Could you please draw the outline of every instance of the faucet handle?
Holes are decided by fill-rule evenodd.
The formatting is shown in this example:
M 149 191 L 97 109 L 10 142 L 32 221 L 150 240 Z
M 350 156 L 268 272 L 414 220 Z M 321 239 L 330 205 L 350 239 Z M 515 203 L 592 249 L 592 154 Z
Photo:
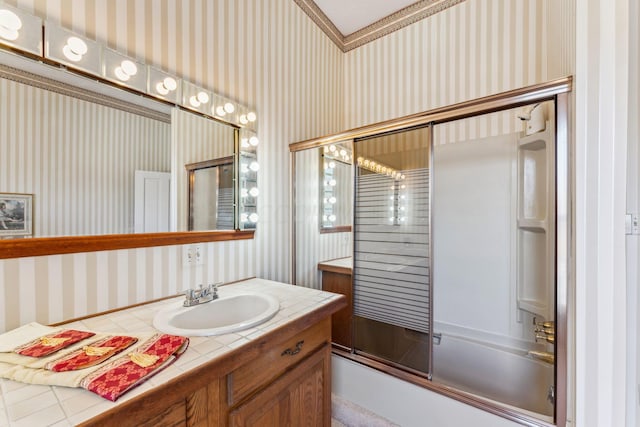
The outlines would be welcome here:
M 218 288 L 218 286 L 221 285 L 221 282 L 216 282 L 218 283 L 209 284 L 208 288 L 211 293 L 212 291 L 214 299 L 218 297 L 218 292 L 217 294 Z

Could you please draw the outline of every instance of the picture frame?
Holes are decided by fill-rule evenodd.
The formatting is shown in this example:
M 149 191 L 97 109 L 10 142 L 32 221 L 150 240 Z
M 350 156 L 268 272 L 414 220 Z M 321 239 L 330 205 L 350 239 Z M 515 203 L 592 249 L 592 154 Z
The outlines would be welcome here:
M 25 237 L 32 237 L 33 233 L 33 194 L 11 193 L 0 193 L 0 238 Z

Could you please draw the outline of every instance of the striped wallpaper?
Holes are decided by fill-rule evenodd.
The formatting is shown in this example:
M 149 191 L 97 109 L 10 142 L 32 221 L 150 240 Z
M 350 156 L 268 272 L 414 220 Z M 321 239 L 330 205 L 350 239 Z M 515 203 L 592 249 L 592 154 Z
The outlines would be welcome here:
M 180 76 L 255 109 L 258 115 L 260 201 L 259 206 L 260 222 L 254 240 L 205 244 L 206 262 L 204 267 L 182 268 L 181 246 L 4 260 L 0 264 L 0 332 L 33 320 L 48 323 L 145 300 L 152 296 L 160 296 L 210 281 L 228 281 L 253 276 L 282 281 L 290 281 L 289 214 L 289 142 L 342 130 L 342 74 L 343 54 L 292 0 L 133 0 L 129 1 L 89 0 L 59 1 L 31 0 L 8 0 L 10 4 L 98 40 L 113 48 Z
M 571 43 L 566 35 L 571 17 L 565 11 L 568 0 L 467 0 L 398 31 L 345 54 L 344 72 L 345 104 L 345 125 L 347 129 L 480 97 L 556 78 L 570 73 L 567 58 Z M 560 35 L 550 40 L 549 34 Z
M 34 229 L 36 237 L 125 233 L 134 232 L 134 170 L 141 170 L 167 172 L 170 168 L 170 126 L 166 123 L 8 80 L 2 78 L 0 84 L 0 192 L 29 193 L 34 195 Z
M 199 274 L 227 280 L 255 275 L 269 279 L 289 281 L 290 254 L 289 239 L 289 143 L 369 123 L 557 77 L 569 73 L 565 66 L 574 51 L 573 42 L 565 36 L 572 34 L 573 15 L 567 12 L 572 0 L 469 0 L 344 55 L 292 0 L 134 0 L 128 1 L 88 0 L 62 1 L 32 0 L 10 0 L 6 2 L 100 41 L 112 48 L 179 75 L 257 110 L 260 137 L 260 222 L 254 241 L 206 244 L 207 259 L 211 260 L 200 273 L 181 268 L 180 247 L 169 247 L 0 261 L 0 301 L 11 307 L 0 314 L 0 331 L 30 320 L 53 321 L 146 299 L 148 294 L 160 295 L 195 284 Z M 175 267 L 177 282 L 161 285 L 153 278 L 159 265 Z M 43 295 L 63 295 L 66 309 L 43 310 Z M 549 34 L 562 34 L 550 41 Z

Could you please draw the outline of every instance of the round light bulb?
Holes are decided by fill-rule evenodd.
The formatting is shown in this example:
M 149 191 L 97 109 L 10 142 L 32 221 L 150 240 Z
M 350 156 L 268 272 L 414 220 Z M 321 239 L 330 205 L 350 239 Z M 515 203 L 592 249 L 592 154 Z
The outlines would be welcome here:
M 230 114 L 234 112 L 235 111 L 235 107 L 232 103 L 228 102 L 224 104 L 224 110 L 228 113 Z
M 335 204 L 337 200 L 336 197 L 333 196 L 329 198 L 328 201 L 331 204 Z
M 323 215 L 323 220 L 325 223 L 328 219 L 327 215 Z
M 219 117 L 224 117 L 226 115 L 226 111 L 224 110 L 223 106 L 220 106 L 216 107 L 216 115 L 221 116 Z
M 248 220 L 248 214 L 246 213 L 241 213 L 240 220 L 242 222 L 247 222 Z
M 247 116 L 243 114 L 239 118 L 240 123 L 244 125 L 246 125 L 248 122 Z
M 251 122 L 255 122 L 257 118 L 256 114 L 253 112 L 249 112 L 247 115 L 247 119 Z
M 19 31 L 22 27 L 22 22 L 18 16 L 14 12 L 4 9 L 0 10 L 0 38 L 11 41 L 16 40 L 19 36 Z
M 125 73 L 129 76 L 133 76 L 136 75 L 138 70 L 136 64 L 130 60 L 123 60 L 121 63 L 120 67 L 124 73 Z
M 162 82 L 158 82 L 156 86 L 156 91 L 161 95 L 166 95 L 170 92 L 169 91 Z
M 331 179 L 329 182 L 330 187 L 331 186 L 335 186 L 337 182 L 336 181 L 335 179 Z
M 333 154 L 336 150 L 336 147 L 334 145 L 331 145 L 330 144 L 329 149 Z
M 119 80 L 123 81 L 127 81 L 131 78 L 130 77 L 119 65 L 114 71 L 114 73 Z
M 177 88 L 177 84 L 176 80 L 171 77 L 166 77 L 163 81 L 163 86 L 167 89 L 165 90 L 171 91 L 175 90 Z
M 191 106 L 196 108 L 200 106 L 200 102 L 197 97 L 196 95 L 192 95 L 189 99 L 189 103 Z
M 72 36 L 67 39 L 67 44 L 73 53 L 81 56 L 87 53 L 88 47 L 86 43 L 80 38 L 75 36 Z
M 258 171 L 260 166 L 259 165 L 256 161 L 252 161 L 249 166 L 249 169 L 254 172 Z
M 344 157 L 344 156 L 348 155 L 347 154 L 346 150 L 342 149 L 340 151 L 340 155 Z
M 241 191 L 241 197 L 243 197 L 243 198 L 248 196 L 248 190 L 246 188 L 242 188 Z
M 251 213 L 249 216 L 249 220 L 253 223 L 257 223 L 259 219 L 259 217 L 257 213 Z
M 336 218 L 336 215 L 332 214 L 330 216 L 329 214 L 328 220 L 331 222 L 335 222 Z
M 328 165 L 330 169 L 331 167 L 332 169 L 335 168 L 336 165 L 334 161 L 330 161 Z
M 246 138 L 242 138 L 241 141 L 241 146 L 242 148 L 246 148 L 250 147 L 249 140 Z
M 251 145 L 252 146 L 256 147 L 259 143 L 259 139 L 255 136 L 253 136 L 249 138 L 249 142 Z
M 248 165 L 246 163 L 242 163 L 240 169 L 241 173 L 247 173 L 249 170 Z
M 80 55 L 76 53 L 74 53 L 70 46 L 68 44 L 63 47 L 63 53 L 65 57 L 71 61 L 75 62 L 79 62 L 82 58 L 82 55 Z
M 249 190 L 249 194 L 253 197 L 257 197 L 259 195 L 259 191 L 257 187 L 253 187 Z
M 198 101 L 202 104 L 204 104 L 208 103 L 209 99 L 209 95 L 205 92 L 204 91 L 200 91 L 199 93 L 198 91 L 197 97 L 196 95 Z

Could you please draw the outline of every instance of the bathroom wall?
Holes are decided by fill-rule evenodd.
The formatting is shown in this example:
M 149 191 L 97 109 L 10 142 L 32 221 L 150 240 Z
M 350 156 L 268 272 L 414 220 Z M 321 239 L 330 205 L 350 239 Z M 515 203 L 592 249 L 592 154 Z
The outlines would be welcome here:
M 465 1 L 396 32 L 349 52 L 345 56 L 345 128 L 351 128 L 513 89 L 568 75 L 570 68 L 570 49 L 571 37 L 569 17 L 566 11 L 568 0 L 487 0 L 483 1 Z M 479 137 L 497 133 L 492 128 L 509 128 L 514 124 L 505 117 L 488 123 L 476 122 L 459 131 Z M 454 134 L 452 140 L 461 139 Z
M 0 332 L 29 321 L 53 322 L 173 293 L 200 282 L 235 280 L 251 276 L 288 281 L 290 268 L 289 225 L 289 143 L 344 129 L 342 118 L 342 53 L 292 0 L 271 0 L 267 2 L 248 0 L 141 0 L 122 2 L 103 0 L 77 0 L 72 3 L 31 0 L 11 0 L 7 3 L 36 14 L 47 20 L 107 43 L 110 47 L 177 74 L 255 109 L 258 115 L 259 158 L 260 164 L 259 226 L 253 241 L 204 244 L 206 262 L 204 267 L 182 268 L 181 246 L 28 258 L 0 261 Z

